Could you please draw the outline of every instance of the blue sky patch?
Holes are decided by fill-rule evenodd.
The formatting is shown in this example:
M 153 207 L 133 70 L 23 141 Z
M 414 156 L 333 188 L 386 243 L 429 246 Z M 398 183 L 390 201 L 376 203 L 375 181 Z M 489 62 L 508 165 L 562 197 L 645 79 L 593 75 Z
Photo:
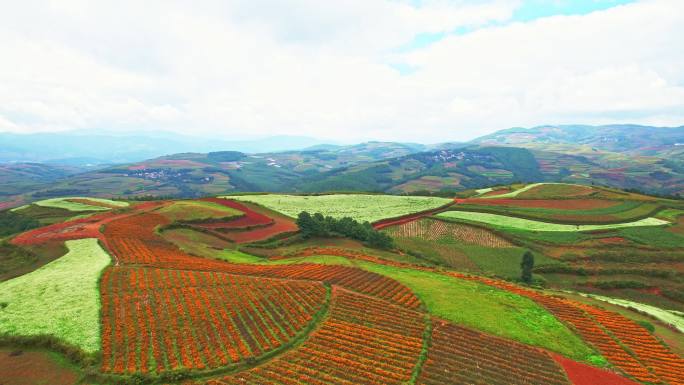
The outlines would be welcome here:
M 524 0 L 521 4 L 514 12 L 511 19 L 501 22 L 493 22 L 485 25 L 474 27 L 459 27 L 449 32 L 427 33 L 421 33 L 415 36 L 412 41 L 396 49 L 396 52 L 408 52 L 426 47 L 449 36 L 458 35 L 463 35 L 479 29 L 495 26 L 499 26 L 514 22 L 527 22 L 542 18 L 561 15 L 583 15 L 617 6 L 635 2 L 637 0 Z M 420 7 L 420 0 L 414 0 L 413 4 Z

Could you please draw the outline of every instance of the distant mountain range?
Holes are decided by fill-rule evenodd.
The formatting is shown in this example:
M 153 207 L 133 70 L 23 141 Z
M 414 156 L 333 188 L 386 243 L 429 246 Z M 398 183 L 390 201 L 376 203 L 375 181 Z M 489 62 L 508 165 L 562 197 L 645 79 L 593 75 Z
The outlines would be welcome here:
M 78 167 L 53 164 L 20 163 L 0 167 L 0 199 L 16 202 L 61 195 L 140 196 L 152 195 L 193 197 L 243 191 L 306 192 L 342 191 L 379 191 L 395 193 L 451 193 L 467 189 L 516 182 L 557 181 L 602 185 L 668 195 L 684 195 L 684 127 L 664 128 L 627 125 L 605 126 L 548 126 L 506 129 L 465 143 L 449 143 L 432 145 L 386 142 L 370 142 L 353 145 L 340 145 L 317 143 L 311 138 L 292 138 L 289 142 L 281 138 L 280 146 L 303 146 L 297 150 L 267 150 L 270 146 L 278 148 L 275 140 L 246 144 L 244 150 L 233 141 L 228 147 L 215 143 L 221 151 L 197 152 L 186 151 L 139 162 L 134 161 L 112 166 L 85 170 Z M 140 143 L 139 151 L 153 151 L 152 147 L 165 143 L 162 147 L 191 149 L 201 144 L 191 143 L 184 147 L 182 143 L 161 140 L 157 143 L 148 142 Z M 120 143 L 137 141 L 125 137 Z M 225 151 L 239 147 L 240 151 Z
M 256 140 L 229 140 L 218 137 L 212 138 L 204 138 L 167 132 L 154 132 L 135 134 L 117 134 L 113 133 L 91 134 L 93 133 L 75 132 L 22 134 L 0 133 L 0 163 L 15 163 L 38 162 L 62 165 L 82 166 L 87 165 L 116 164 L 140 161 L 160 156 L 186 152 L 204 152 L 234 150 L 251 153 L 296 150 L 325 143 L 315 138 L 296 136 L 274 136 Z
M 566 146 L 570 148 L 582 148 L 614 152 L 624 152 L 632 154 L 657 156 L 672 150 L 684 151 L 684 126 L 676 127 L 655 127 L 635 125 L 611 125 L 599 126 L 577 125 L 562 125 L 558 126 L 541 126 L 533 128 L 514 128 L 503 130 L 475 139 L 472 143 L 483 145 L 498 145 L 519 146 L 542 149 L 559 148 Z

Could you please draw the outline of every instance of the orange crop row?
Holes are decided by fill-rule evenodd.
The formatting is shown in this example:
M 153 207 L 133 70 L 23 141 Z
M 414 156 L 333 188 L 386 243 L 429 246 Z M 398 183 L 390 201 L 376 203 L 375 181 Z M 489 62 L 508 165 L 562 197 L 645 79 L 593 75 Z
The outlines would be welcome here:
M 454 273 L 459 278 L 475 280 L 519 294 L 531 299 L 542 305 L 559 319 L 574 328 L 584 340 L 592 344 L 608 361 L 628 375 L 642 382 L 657 383 L 682 384 L 682 361 L 667 348 L 656 340 L 642 327 L 619 315 L 577 302 L 543 294 L 502 281 L 487 278 L 466 276 Z M 657 365 L 656 352 L 669 359 Z M 667 365 L 673 365 L 670 369 Z
M 283 278 L 301 279 L 325 282 L 342 286 L 348 289 L 375 296 L 412 308 L 419 308 L 420 301 L 409 288 L 389 278 L 353 267 L 308 264 L 273 266 L 234 264 L 187 255 L 155 233 L 155 228 L 169 222 L 163 216 L 152 213 L 144 213 L 114 221 L 105 228 L 106 244 L 119 263 L 129 264 L 142 264 L 163 268 L 219 271 L 236 274 Z
M 684 359 L 673 353 L 645 329 L 639 325 L 619 314 L 609 312 L 590 306 L 582 304 L 576 304 L 589 314 L 614 336 L 619 339 L 621 343 L 630 349 L 637 359 L 650 369 L 660 378 L 672 385 L 684 385 Z
M 325 298 L 325 287 L 319 283 L 238 276 L 224 273 L 169 270 L 138 267 L 112 267 L 105 272 L 101 283 L 103 308 L 103 358 L 102 371 L 120 374 L 154 371 L 158 373 L 179 368 L 194 369 L 209 369 L 223 366 L 261 355 L 280 346 L 288 341 L 311 322 L 313 315 L 320 310 Z
M 544 351 L 512 341 L 487 335 L 442 321 L 436 320 L 433 324 L 431 347 L 417 384 L 421 385 L 464 384 L 557 385 L 570 385 L 561 367 Z
M 422 348 L 422 334 L 425 328 L 423 314 L 381 300 L 347 291 L 338 287 L 333 287 L 333 298 L 329 317 L 313 335 L 300 347 L 266 364 L 248 371 L 202 383 L 215 384 L 296 384 L 303 383 L 317 385 L 321 384 L 340 385 L 367 384 L 380 385 L 402 384 L 409 381 Z

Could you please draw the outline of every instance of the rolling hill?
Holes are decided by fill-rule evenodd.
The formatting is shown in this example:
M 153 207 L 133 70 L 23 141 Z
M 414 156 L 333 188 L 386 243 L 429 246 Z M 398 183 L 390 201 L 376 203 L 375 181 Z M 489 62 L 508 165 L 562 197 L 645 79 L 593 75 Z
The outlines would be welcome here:
M 312 193 L 330 191 L 368 191 L 394 193 L 449 193 L 495 185 L 505 185 L 517 182 L 560 182 L 600 185 L 664 195 L 684 195 L 684 146 L 681 142 L 682 128 L 660 128 L 636 126 L 546 126 L 529 129 L 509 129 L 477 139 L 467 144 L 456 143 L 431 145 L 385 142 L 370 142 L 347 146 L 319 144 L 302 150 L 259 153 L 224 151 L 204 153 L 181 153 L 78 173 L 26 173 L 26 164 L 2 166 L 6 182 L 0 191 L 4 201 L 20 202 L 55 196 L 78 195 L 142 197 L 147 196 L 195 197 L 225 193 L 259 191 Z M 37 167 L 60 169 L 51 164 Z
M 469 192 L 469 197 L 455 199 L 390 195 L 334 194 L 311 196 L 266 194 L 142 202 L 75 197 L 43 200 L 12 211 L 0 211 L 9 235 L 0 245 L 0 372 L 4 379 L 71 385 L 77 383 L 120 384 L 263 384 L 286 385 L 416 384 L 423 385 L 483 383 L 497 385 L 680 384 L 684 379 L 683 301 L 681 277 L 684 206 L 682 202 L 604 188 L 568 184 L 536 183 Z M 530 278 L 521 277 L 521 261 L 528 253 L 534 259 Z M 316 227 L 294 218 L 302 210 L 314 213 Z M 392 241 L 381 247 L 372 245 L 370 234 L 383 234 Z M 42 368 L 60 367 L 60 378 L 40 370 L 21 370 L 36 365 Z M 16 229 L 16 218 L 24 218 L 30 229 Z

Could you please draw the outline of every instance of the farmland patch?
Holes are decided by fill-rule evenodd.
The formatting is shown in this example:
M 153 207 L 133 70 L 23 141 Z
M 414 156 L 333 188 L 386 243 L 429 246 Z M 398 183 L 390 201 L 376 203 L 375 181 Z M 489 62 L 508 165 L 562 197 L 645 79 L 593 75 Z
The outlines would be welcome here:
M 87 353 L 94 353 L 100 349 L 99 323 L 99 311 L 100 303 L 97 283 L 100 273 L 110 262 L 109 256 L 99 245 L 96 239 L 67 240 L 68 254 L 28 274 L 0 283 L 0 303 L 6 304 L 0 310 L 0 334 L 33 337 L 43 335 L 49 335 L 76 347 Z
M 432 209 L 448 204 L 452 201 L 446 198 L 380 195 L 346 194 L 339 194 L 311 196 L 267 194 L 269 195 L 253 195 L 231 196 L 231 199 L 256 203 L 295 218 L 301 211 L 307 211 L 311 213 L 318 213 L 336 218 L 350 217 L 361 222 L 366 221 L 373 222 L 383 219 L 397 217 L 409 214 Z
M 514 229 L 530 231 L 552 232 L 574 232 L 639 227 L 662 226 L 670 223 L 653 217 L 642 219 L 637 221 L 621 223 L 596 225 L 574 225 L 551 223 L 537 221 L 495 214 L 474 212 L 458 211 L 449 211 L 437 214 L 437 218 L 462 220 L 483 223 L 499 228 Z

